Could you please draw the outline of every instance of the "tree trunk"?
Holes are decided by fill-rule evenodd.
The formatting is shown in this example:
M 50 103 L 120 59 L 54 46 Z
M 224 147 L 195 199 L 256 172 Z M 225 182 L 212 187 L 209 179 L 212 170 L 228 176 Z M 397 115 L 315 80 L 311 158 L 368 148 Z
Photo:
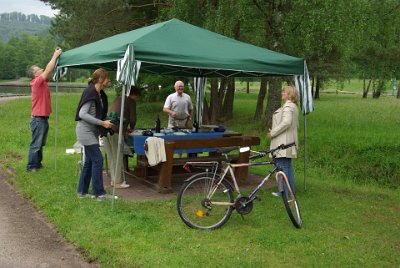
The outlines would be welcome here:
M 314 92 L 315 82 L 315 76 L 312 76 L 311 85 L 312 96 L 315 96 Z
M 209 114 L 209 122 L 211 123 L 215 123 L 217 120 L 218 116 L 220 112 L 219 111 L 220 107 L 218 97 L 218 79 L 216 78 L 214 78 L 210 80 L 211 90 L 210 109 L 208 110 L 212 113 Z
M 227 91 L 226 91 L 224 100 L 223 111 L 223 117 L 226 119 L 224 120 L 229 120 L 233 118 L 233 105 L 234 101 L 235 85 L 235 78 L 233 77 L 229 79 L 228 80 Z
M 365 98 L 367 97 L 366 90 L 366 80 L 367 79 L 363 78 L 363 90 L 362 97 Z
M 375 86 L 373 92 L 372 97 L 375 98 L 379 98 L 381 94 L 382 91 L 383 93 L 384 85 L 384 81 L 382 80 L 378 80 L 376 88 Z
M 267 100 L 267 105 L 265 117 L 265 122 L 264 127 L 265 125 L 266 129 L 270 129 L 272 125 L 272 116 L 275 111 L 281 106 L 281 79 L 276 77 L 273 77 L 269 79 L 269 88 Z
M 254 120 L 258 120 L 262 117 L 263 111 L 263 105 L 264 101 L 267 91 L 267 80 L 264 76 L 263 78 L 261 78 L 260 88 L 257 101 L 256 110 L 253 118 Z
M 400 84 L 397 89 L 397 99 L 400 99 Z
M 250 85 L 249 87 L 250 82 L 248 81 L 246 81 L 246 93 L 249 94 L 250 90 Z
M 371 83 L 372 80 L 370 79 L 367 86 L 366 85 L 366 80 L 364 77 L 363 82 L 363 93 L 362 97 L 365 98 L 367 98 L 369 90 Z
M 316 83 L 315 92 L 314 99 L 316 100 L 318 99 L 319 101 L 320 97 L 319 95 L 320 89 L 320 79 L 317 75 L 316 79 Z
M 217 119 L 218 122 L 220 119 L 223 115 L 223 102 L 227 86 L 228 82 L 228 78 L 221 78 L 220 80 L 218 92 L 218 100 L 219 110 L 218 108 L 219 113 Z
M 224 78 L 221 79 L 219 87 L 218 86 L 218 80 L 217 78 L 213 78 L 210 83 L 211 85 L 211 94 L 210 109 L 211 113 L 209 119 L 211 120 L 209 120 L 211 124 L 217 124 L 221 121 L 223 114 L 223 102 L 226 89 L 227 80 L 228 79 Z
M 374 98 L 376 99 L 380 97 L 381 93 L 379 90 L 373 93 L 373 98 Z
M 206 99 L 207 98 L 204 98 L 203 103 L 203 113 L 202 124 L 206 125 L 209 124 L 210 121 L 209 120 L 210 117 L 209 110 L 210 112 L 209 108 L 208 103 Z

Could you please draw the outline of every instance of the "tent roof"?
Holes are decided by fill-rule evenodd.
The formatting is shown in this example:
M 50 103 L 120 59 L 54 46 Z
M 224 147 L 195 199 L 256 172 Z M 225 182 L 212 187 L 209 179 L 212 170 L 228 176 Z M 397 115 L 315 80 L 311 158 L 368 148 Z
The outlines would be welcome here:
M 129 44 L 133 44 L 135 59 L 142 61 L 140 72 L 169 75 L 184 76 L 204 76 L 208 77 L 223 76 L 254 76 L 277 75 L 303 75 L 304 67 L 304 60 L 258 47 L 229 38 L 184 22 L 175 19 L 116 35 L 64 52 L 59 59 L 58 66 L 65 67 L 74 67 L 94 69 L 100 67 L 117 71 L 117 61 L 123 58 Z

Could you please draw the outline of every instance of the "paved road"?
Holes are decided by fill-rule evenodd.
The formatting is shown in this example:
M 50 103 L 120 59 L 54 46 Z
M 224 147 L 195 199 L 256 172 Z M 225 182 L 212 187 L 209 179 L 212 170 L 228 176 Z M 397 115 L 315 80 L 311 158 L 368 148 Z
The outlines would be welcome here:
M 56 267 L 100 267 L 95 263 L 88 263 L 82 258 L 74 247 L 57 234 L 50 224 L 34 209 L 30 203 L 15 192 L 14 188 L 7 183 L 5 179 L 7 175 L 6 173 L 0 173 L 0 267 L 5 268 Z
M 5 103 L 5 102 L 17 99 L 26 98 L 31 98 L 31 96 L 15 96 L 1 97 L 0 95 L 0 104 Z

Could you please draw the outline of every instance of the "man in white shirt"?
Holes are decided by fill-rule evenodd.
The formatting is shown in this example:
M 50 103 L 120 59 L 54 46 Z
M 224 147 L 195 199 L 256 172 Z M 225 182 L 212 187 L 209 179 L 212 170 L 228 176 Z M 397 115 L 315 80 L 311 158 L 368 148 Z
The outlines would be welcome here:
M 168 122 L 168 128 L 172 128 L 176 127 L 181 128 L 190 128 L 192 116 L 193 107 L 190 96 L 183 92 L 184 87 L 184 83 L 181 81 L 176 81 L 174 87 L 176 92 L 169 95 L 166 100 L 164 105 L 163 112 L 165 112 L 169 115 Z

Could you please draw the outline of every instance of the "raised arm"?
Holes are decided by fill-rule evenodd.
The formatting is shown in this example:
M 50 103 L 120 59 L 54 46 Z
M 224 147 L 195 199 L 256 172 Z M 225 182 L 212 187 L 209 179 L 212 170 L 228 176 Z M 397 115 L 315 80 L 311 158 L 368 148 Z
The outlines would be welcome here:
M 51 59 L 48 63 L 45 69 L 41 75 L 42 76 L 44 80 L 49 81 L 51 77 L 51 75 L 53 71 L 57 60 L 60 55 L 61 55 L 62 51 L 60 48 L 56 48 Z

